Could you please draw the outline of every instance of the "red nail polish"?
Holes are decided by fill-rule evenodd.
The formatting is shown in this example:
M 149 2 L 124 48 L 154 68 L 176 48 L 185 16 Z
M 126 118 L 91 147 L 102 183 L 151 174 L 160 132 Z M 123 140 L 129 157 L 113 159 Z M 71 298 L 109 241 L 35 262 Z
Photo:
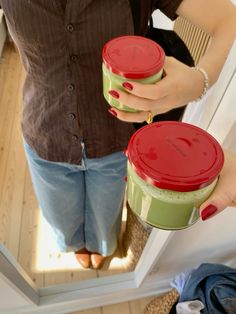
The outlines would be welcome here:
M 127 177 L 128 176 L 124 177 L 124 181 L 127 182 Z
M 112 97 L 118 99 L 119 97 L 119 93 L 118 92 L 114 90 L 110 90 L 109 93 Z
M 217 207 L 211 204 L 209 205 L 204 209 L 203 210 L 201 213 L 201 217 L 203 221 L 207 219 L 211 216 L 218 210 Z
M 123 149 L 123 153 L 126 157 L 128 154 L 127 149 L 125 149 L 124 151 Z
M 112 109 L 108 109 L 108 112 L 114 116 L 116 117 L 117 115 L 116 111 L 115 111 Z
M 124 82 L 122 85 L 124 88 L 130 91 L 134 90 L 133 89 L 133 85 L 128 82 Z

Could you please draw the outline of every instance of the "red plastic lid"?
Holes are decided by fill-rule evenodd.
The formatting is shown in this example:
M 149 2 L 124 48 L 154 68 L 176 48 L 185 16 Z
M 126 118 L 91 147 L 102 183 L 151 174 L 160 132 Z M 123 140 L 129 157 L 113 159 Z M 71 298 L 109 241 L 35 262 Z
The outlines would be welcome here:
M 103 61 L 107 68 L 112 72 L 121 76 L 128 78 L 135 79 L 139 79 L 148 77 L 153 75 L 159 72 L 163 67 L 165 58 L 165 54 L 163 49 L 155 42 L 151 40 L 144 37 L 138 36 L 122 36 L 113 39 L 106 43 L 103 49 L 102 56 L 103 54 Z
M 193 125 L 181 122 L 166 121 L 151 124 L 140 129 L 132 136 L 129 142 L 127 153 L 129 161 L 135 171 L 142 179 L 159 188 L 185 192 L 197 190 L 210 184 L 217 177 L 223 166 L 224 158 L 222 149 L 218 142 L 209 134 L 205 131 Z

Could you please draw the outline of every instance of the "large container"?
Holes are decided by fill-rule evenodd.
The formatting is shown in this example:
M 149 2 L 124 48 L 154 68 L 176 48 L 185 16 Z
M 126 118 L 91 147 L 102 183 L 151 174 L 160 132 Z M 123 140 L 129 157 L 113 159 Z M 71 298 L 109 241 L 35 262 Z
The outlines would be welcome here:
M 122 36 L 113 39 L 106 43 L 103 49 L 102 56 L 103 54 L 103 93 L 106 100 L 111 106 L 123 111 L 135 112 L 136 110 L 130 108 L 124 104 L 121 104 L 109 94 L 109 90 L 118 90 L 120 89 L 125 90 L 121 84 L 127 80 L 137 81 L 146 84 L 153 84 L 160 80 L 162 76 L 165 57 L 164 51 L 158 44 L 151 40 L 140 36 Z
M 223 166 L 224 156 L 221 147 L 215 139 L 205 131 L 195 126 L 185 123 L 179 122 L 165 121 L 151 124 L 140 129 L 132 136 L 129 142 L 127 151 L 128 163 L 127 194 L 128 202 L 131 208 L 142 220 L 151 225 L 158 228 L 170 230 L 182 229 L 190 226 L 196 222 L 199 218 L 199 207 L 211 194 L 217 182 L 218 176 Z

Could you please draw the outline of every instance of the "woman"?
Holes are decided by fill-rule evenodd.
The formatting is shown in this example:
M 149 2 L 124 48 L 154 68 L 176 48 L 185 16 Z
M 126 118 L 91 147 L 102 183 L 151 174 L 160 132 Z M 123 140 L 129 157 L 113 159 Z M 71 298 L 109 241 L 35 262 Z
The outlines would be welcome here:
M 61 251 L 73 251 L 79 263 L 86 268 L 91 267 L 100 268 L 105 257 L 113 254 L 116 248 L 121 224 L 121 207 L 125 189 L 126 159 L 122 151 L 126 148 L 128 141 L 134 130 L 133 124 L 124 122 L 140 122 L 146 120 L 150 113 L 154 115 L 185 104 L 201 96 L 208 86 L 215 82 L 223 65 L 236 34 L 236 10 L 229 0 L 141 0 L 140 35 L 145 35 L 148 20 L 154 9 L 159 9 L 173 20 L 178 14 L 183 16 L 212 35 L 212 41 L 209 49 L 200 61 L 197 69 L 190 68 L 172 58 L 166 58 L 165 70 L 166 76 L 159 84 L 146 86 L 131 82 L 125 85 L 129 93 L 119 92 L 120 100 L 143 111 L 139 114 L 126 114 L 116 111 L 111 113 L 118 115 L 119 120 L 112 117 L 107 110 L 107 106 L 102 93 L 101 53 L 103 45 L 111 38 L 126 34 L 131 35 L 134 31 L 131 8 L 128 0 L 84 0 L 80 1 L 62 0 L 49 1 L 45 0 L 0 0 L 0 4 L 5 14 L 10 32 L 19 50 L 26 73 L 26 79 L 24 87 L 24 106 L 22 124 L 25 150 L 36 194 L 44 216 L 54 230 Z

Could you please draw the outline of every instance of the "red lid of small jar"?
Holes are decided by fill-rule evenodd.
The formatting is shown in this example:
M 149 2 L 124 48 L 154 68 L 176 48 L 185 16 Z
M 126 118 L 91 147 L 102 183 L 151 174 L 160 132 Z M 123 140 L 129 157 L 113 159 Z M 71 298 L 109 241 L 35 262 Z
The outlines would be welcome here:
M 129 142 L 127 152 L 128 158 L 134 170 L 142 179 L 159 188 L 185 192 L 197 190 L 210 184 L 217 177 L 223 166 L 224 158 L 222 149 L 218 142 L 209 134 L 205 131 L 195 126 L 181 122 L 164 121 L 151 124 L 140 129 L 132 136 Z
M 106 43 L 103 49 L 102 56 L 103 54 L 103 61 L 107 68 L 112 72 L 126 78 L 135 79 L 139 79 L 148 77 L 153 75 L 159 72 L 163 67 L 165 58 L 165 54 L 163 49 L 155 42 L 151 40 L 144 37 L 138 36 L 122 36 L 113 39 Z

